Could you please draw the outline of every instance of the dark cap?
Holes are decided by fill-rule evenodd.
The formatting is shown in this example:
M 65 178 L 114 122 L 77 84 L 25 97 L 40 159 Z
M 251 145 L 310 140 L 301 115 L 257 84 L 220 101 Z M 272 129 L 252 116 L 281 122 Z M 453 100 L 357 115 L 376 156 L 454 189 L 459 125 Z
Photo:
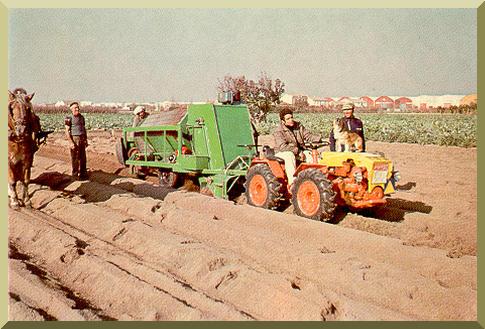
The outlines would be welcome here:
M 69 107 L 70 107 L 76 104 L 79 106 L 79 103 L 76 101 L 72 101 L 74 102 L 69 103 Z
M 293 114 L 293 112 L 290 108 L 284 107 L 286 108 L 282 108 L 279 113 L 280 120 L 284 120 L 285 115 L 289 114 Z

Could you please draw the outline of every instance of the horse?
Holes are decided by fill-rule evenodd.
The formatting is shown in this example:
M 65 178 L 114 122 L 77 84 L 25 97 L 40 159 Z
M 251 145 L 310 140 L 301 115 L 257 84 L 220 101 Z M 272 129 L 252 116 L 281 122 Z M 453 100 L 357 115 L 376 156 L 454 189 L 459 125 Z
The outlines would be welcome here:
M 28 94 L 23 88 L 17 88 L 12 93 L 9 89 L 8 116 L 8 193 L 10 200 L 9 206 L 14 209 L 19 209 L 20 206 L 31 208 L 32 206 L 28 190 L 34 154 L 38 147 L 36 138 L 36 134 L 41 131 L 40 122 L 39 117 L 33 112 L 31 103 L 34 93 Z M 22 192 L 22 197 L 19 199 L 17 192 L 17 182 L 21 182 L 23 187 Z

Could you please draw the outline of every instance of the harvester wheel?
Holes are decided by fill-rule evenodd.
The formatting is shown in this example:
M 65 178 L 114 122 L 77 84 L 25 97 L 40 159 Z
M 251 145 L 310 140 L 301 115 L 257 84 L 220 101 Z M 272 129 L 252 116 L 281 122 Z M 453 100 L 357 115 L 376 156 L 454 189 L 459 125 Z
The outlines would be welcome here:
M 308 169 L 299 173 L 292 187 L 292 203 L 294 207 L 294 211 L 297 215 L 319 221 L 327 221 L 333 218 L 336 207 L 335 199 L 336 193 L 332 188 L 332 183 L 319 169 Z
M 159 171 L 159 182 L 160 186 L 165 187 L 175 188 L 179 187 L 181 179 L 180 175 L 170 170 L 163 170 Z
M 127 158 L 126 157 L 127 154 L 123 142 L 122 138 L 118 138 L 116 145 L 115 152 L 116 150 L 116 155 L 118 160 L 121 165 L 126 166 L 125 162 Z
M 275 176 L 267 165 L 261 164 L 257 164 L 248 170 L 245 186 L 247 202 L 251 205 L 258 207 L 269 209 L 277 209 L 280 205 L 283 198 L 282 188 L 282 184 Z
M 141 179 L 145 179 L 147 175 L 146 169 L 144 167 L 140 166 L 136 166 L 130 165 L 131 171 L 135 174 L 137 178 Z M 127 152 L 127 157 L 129 158 L 136 154 L 140 153 L 138 149 L 135 147 L 131 147 Z

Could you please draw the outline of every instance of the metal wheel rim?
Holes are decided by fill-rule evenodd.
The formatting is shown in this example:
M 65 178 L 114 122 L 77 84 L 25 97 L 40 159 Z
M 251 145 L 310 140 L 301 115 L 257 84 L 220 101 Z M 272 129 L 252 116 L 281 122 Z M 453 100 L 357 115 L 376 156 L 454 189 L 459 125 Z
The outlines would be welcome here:
M 300 209 L 305 216 L 312 216 L 316 214 L 320 206 L 320 194 L 319 190 L 317 186 L 314 182 L 310 181 L 304 181 L 299 187 L 297 193 L 297 197 L 298 205 Z
M 263 176 L 259 175 L 255 175 L 251 180 L 249 186 L 249 193 L 252 203 L 257 206 L 263 206 L 265 203 L 267 199 L 268 195 L 268 189 L 266 181 Z

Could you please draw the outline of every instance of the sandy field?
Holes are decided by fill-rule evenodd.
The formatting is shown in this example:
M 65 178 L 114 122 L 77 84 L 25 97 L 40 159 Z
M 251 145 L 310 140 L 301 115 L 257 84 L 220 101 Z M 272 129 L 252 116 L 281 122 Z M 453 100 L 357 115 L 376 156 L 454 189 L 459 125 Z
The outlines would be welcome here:
M 477 150 L 454 147 L 368 142 L 368 151 L 384 152 L 394 162 L 402 177 L 397 192 L 390 197 L 386 206 L 378 210 L 359 213 L 340 211 L 331 223 L 318 222 L 293 215 L 291 206 L 282 213 L 252 207 L 244 203 L 221 200 L 199 194 L 188 186 L 175 190 L 160 188 L 155 176 L 144 180 L 137 179 L 118 163 L 114 154 L 117 132 L 89 132 L 88 165 L 90 176 L 88 181 L 71 181 L 69 150 L 62 134 L 51 135 L 35 156 L 30 189 L 33 209 L 9 210 L 9 320 L 309 320 L 318 321 L 363 320 L 477 320 Z M 272 145 L 271 137 L 264 136 L 262 142 Z

